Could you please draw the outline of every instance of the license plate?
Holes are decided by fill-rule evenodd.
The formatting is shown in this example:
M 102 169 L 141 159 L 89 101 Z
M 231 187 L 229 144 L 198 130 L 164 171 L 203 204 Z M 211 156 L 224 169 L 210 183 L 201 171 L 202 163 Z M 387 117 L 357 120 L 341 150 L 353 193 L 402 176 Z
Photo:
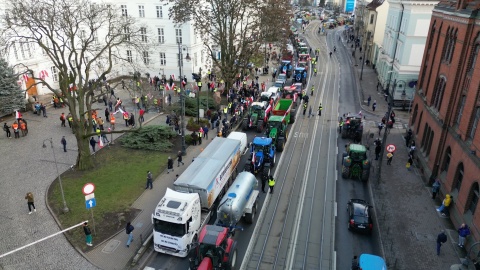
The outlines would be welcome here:
M 364 229 L 365 227 L 366 226 L 359 225 L 358 228 L 360 228 Z

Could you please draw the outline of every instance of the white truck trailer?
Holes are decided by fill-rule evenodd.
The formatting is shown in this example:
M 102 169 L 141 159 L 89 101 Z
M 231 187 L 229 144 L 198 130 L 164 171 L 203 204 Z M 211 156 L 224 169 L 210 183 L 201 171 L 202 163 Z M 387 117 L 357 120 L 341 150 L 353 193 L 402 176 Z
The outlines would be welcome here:
M 216 137 L 181 175 L 174 183 L 173 189 L 167 189 L 165 196 L 161 199 L 152 215 L 154 247 L 155 251 L 181 257 L 187 257 L 189 250 L 190 243 L 197 242 L 199 232 L 209 222 L 216 200 L 221 198 L 233 181 L 236 175 L 236 170 L 241 154 L 241 145 L 239 140 Z

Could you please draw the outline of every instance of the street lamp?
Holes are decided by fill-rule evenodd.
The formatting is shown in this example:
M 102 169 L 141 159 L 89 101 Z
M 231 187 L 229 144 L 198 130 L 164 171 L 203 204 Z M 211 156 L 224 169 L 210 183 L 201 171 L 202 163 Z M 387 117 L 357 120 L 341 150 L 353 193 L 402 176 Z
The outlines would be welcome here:
M 64 194 L 61 177 L 59 173 L 58 166 L 54 149 L 53 144 L 53 139 L 51 138 L 49 139 L 45 139 L 43 142 L 43 143 L 42 147 L 45 148 L 47 147 L 45 143 L 47 141 L 49 141 L 50 142 L 53 155 L 55 164 L 56 170 L 58 177 L 61 193 L 62 198 L 63 202 L 63 212 L 65 213 L 69 212 L 69 208 L 67 206 Z
M 182 89 L 182 87 L 181 82 L 179 86 L 181 90 L 180 96 L 182 109 L 181 120 L 181 127 L 182 145 L 181 152 L 182 156 L 186 155 L 185 133 L 185 125 L 184 121 L 185 117 L 185 89 Z M 181 81 L 182 79 L 182 70 L 183 62 L 182 49 L 187 50 L 187 54 L 185 58 L 188 61 L 192 60 L 191 59 L 188 53 L 188 47 L 179 42 L 177 43 L 178 47 L 178 55 L 179 77 Z
M 201 76 L 202 69 L 200 66 L 199 71 L 199 80 L 197 82 L 197 89 L 198 87 L 197 96 L 197 124 L 200 124 L 199 120 L 200 110 L 200 92 L 202 87 Z M 207 96 L 208 94 L 208 88 L 207 90 Z

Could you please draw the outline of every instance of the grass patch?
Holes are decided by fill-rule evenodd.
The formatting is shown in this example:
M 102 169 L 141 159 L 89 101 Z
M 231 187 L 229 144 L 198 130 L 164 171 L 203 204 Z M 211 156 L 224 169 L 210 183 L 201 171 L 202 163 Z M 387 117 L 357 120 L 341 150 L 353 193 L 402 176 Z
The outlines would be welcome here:
M 124 227 L 126 222 L 134 219 L 139 210 L 131 209 L 131 205 L 145 190 L 147 170 L 151 171 L 155 179 L 165 168 L 167 159 L 172 154 L 157 151 L 135 150 L 124 148 L 118 143 L 98 152 L 95 157 L 96 164 L 94 169 L 85 172 L 77 171 L 67 171 L 62 176 L 62 182 L 67 205 L 70 210 L 67 214 L 62 213 L 63 205 L 58 180 L 50 186 L 48 194 L 48 203 L 55 213 L 63 229 L 86 220 L 91 220 L 91 212 L 85 208 L 85 199 L 81 189 L 85 183 L 92 183 L 96 186 L 94 192 L 97 204 L 93 209 L 96 233 L 93 237 L 94 244 L 105 240 Z M 78 228 L 69 232 L 67 236 L 73 244 L 85 250 L 90 247 L 85 246 L 83 228 Z M 93 223 L 90 224 L 93 232 Z

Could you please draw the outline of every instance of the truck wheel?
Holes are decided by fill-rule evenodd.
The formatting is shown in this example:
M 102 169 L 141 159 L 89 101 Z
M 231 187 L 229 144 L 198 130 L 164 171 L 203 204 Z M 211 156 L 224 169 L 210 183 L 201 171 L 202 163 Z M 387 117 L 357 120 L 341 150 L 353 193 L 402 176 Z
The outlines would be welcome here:
M 369 178 L 369 170 L 364 170 L 362 171 L 362 175 L 361 179 L 363 182 L 367 182 Z
M 296 110 L 291 110 L 290 117 L 290 124 L 293 124 L 295 121 Z
M 254 221 L 255 216 L 256 212 L 256 203 L 255 203 L 252 209 L 252 213 L 249 213 L 245 215 L 245 220 L 248 224 L 252 224 Z
M 232 248 L 230 250 L 228 261 L 227 269 L 232 270 L 236 269 L 237 257 L 236 241 L 232 244 Z
M 276 157 L 274 153 L 272 160 L 271 158 L 270 166 L 272 169 L 275 165 Z
M 342 178 L 347 179 L 348 179 L 350 172 L 350 167 L 347 167 L 342 165 Z
M 256 128 L 257 133 L 259 133 L 263 132 L 263 121 L 259 120 L 257 123 L 257 130 Z

